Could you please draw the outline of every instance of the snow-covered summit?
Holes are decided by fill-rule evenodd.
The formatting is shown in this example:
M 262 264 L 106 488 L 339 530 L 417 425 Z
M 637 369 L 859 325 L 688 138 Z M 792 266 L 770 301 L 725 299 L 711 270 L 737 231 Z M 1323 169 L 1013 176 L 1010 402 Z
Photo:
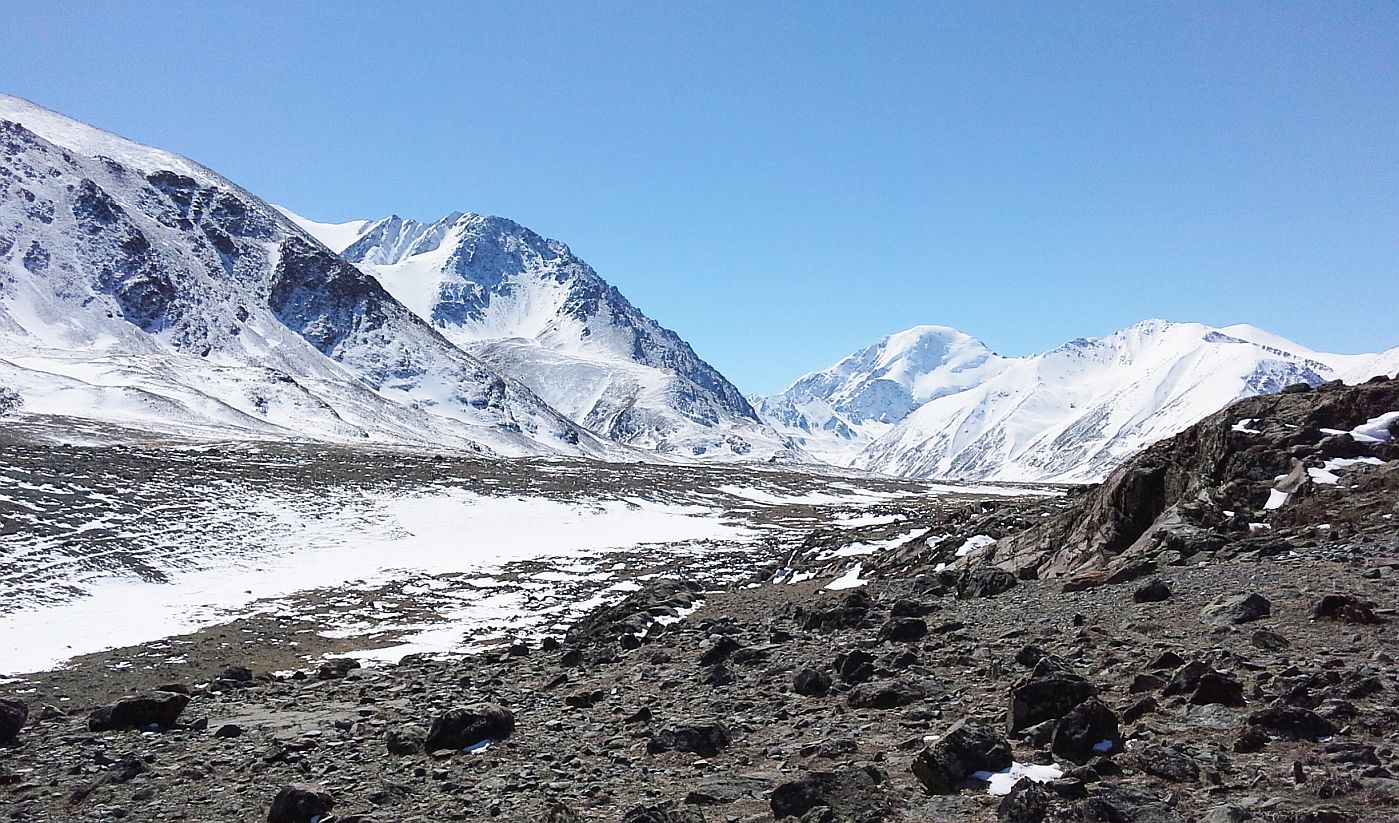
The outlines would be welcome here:
M 363 443 L 425 443 L 508 454 L 559 453 L 618 457 L 626 452 L 562 417 L 523 385 L 459 350 L 394 299 L 373 278 L 340 259 L 268 205 L 201 165 L 82 124 L 19 99 L 0 95 L 0 383 L 20 395 L 22 413 L 85 418 L 145 431 L 220 438 L 298 438 Z
M 516 377 L 573 420 L 614 440 L 642 448 L 698 456 L 739 458 L 800 457 L 789 442 L 763 423 L 738 389 L 694 352 L 687 342 L 640 311 L 565 245 L 502 217 L 456 212 L 433 222 L 423 222 L 392 216 L 357 227 L 355 237 L 340 254 L 370 272 L 397 298 L 456 345 Z M 292 217 L 313 232 L 318 224 Z
M 915 409 L 933 399 L 974 386 L 997 374 L 1007 361 L 968 334 L 947 326 L 921 325 L 888 336 L 825 369 L 802 376 L 778 396 L 754 399 L 763 417 L 788 432 L 807 450 L 835 464 L 845 465 L 862 446 L 881 435 Z

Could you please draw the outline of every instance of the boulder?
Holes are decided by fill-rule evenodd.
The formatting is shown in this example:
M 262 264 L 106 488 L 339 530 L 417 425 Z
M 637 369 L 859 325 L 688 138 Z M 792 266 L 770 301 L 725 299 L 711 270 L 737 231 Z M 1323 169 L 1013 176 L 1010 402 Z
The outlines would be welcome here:
M 507 739 L 515 730 L 515 719 L 511 711 L 498 705 L 482 703 L 467 707 L 448 710 L 434 718 L 423 744 L 423 750 L 429 753 L 441 750 L 462 750 L 485 741 Z
M 1290 739 L 1305 740 L 1314 740 L 1335 735 L 1338 731 L 1337 727 L 1329 721 L 1310 710 L 1299 706 L 1281 705 L 1253 712 L 1247 719 L 1247 724 Z
M 1065 670 L 1046 670 L 1037 666 L 1036 674 L 1012 688 L 1007 719 L 1009 733 L 1013 734 L 1047 720 L 1057 719 L 1064 716 L 1072 709 L 1096 693 L 1096 688 L 1081 676 Z
M 421 726 L 414 724 L 405 724 L 388 729 L 386 733 L 386 746 L 388 753 L 401 756 L 414 754 L 422 751 L 427 739 L 427 733 Z
M 996 596 L 1013 588 L 1019 583 L 1016 576 L 1010 572 L 995 568 L 978 568 L 965 570 L 957 578 L 956 590 L 958 599 L 984 598 Z
M 0 699 L 0 744 L 9 743 L 17 737 L 21 729 L 27 721 L 29 714 L 28 705 L 22 701 L 11 699 Z
M 1036 782 L 1028 779 L 1020 779 L 998 805 L 997 816 L 998 823 L 1043 823 L 1047 820 L 1053 801 L 1054 795 L 1051 790 Z
M 1213 623 L 1237 625 L 1255 621 L 1267 617 L 1271 614 L 1271 602 L 1265 597 L 1255 592 L 1245 595 L 1241 595 L 1221 598 L 1202 609 L 1201 616 Z
M 852 708 L 871 709 L 891 709 L 911 704 L 927 698 L 929 691 L 920 683 L 905 679 L 866 682 L 853 687 L 847 695 L 847 702 Z
M 793 679 L 793 691 L 798 694 L 806 696 L 821 696 L 827 694 L 831 687 L 831 678 L 823 671 L 810 667 L 803 667 L 795 672 Z
M 980 771 L 997 772 L 1008 768 L 1012 765 L 1011 749 L 1004 736 L 991 727 L 963 719 L 951 727 L 940 739 L 923 749 L 914 759 L 910 769 L 929 794 L 955 794 L 973 773 Z
M 879 633 L 879 640 L 886 642 L 915 642 L 926 636 L 928 632 L 928 625 L 923 619 L 914 617 L 896 617 L 891 619 L 882 626 Z
M 274 798 L 267 819 L 267 823 L 310 823 L 314 820 L 325 817 L 333 809 L 334 801 L 333 796 L 319 786 L 312 784 L 291 784 L 280 790 Z
M 1177 750 L 1159 745 L 1149 745 L 1135 752 L 1138 766 L 1143 772 L 1171 782 L 1180 783 L 1194 783 L 1200 780 L 1200 767 L 1193 758 Z
M 1097 697 L 1090 697 L 1072 709 L 1056 724 L 1051 744 L 1051 751 L 1058 756 L 1080 764 L 1086 763 L 1097 756 L 1121 752 L 1122 742 L 1118 718 L 1115 712 Z
M 840 819 L 863 820 L 883 820 L 890 810 L 889 804 L 878 788 L 885 775 L 875 767 L 865 767 L 832 772 L 810 772 L 797 779 L 780 785 L 773 791 L 769 803 L 774 819 L 781 820 L 788 817 L 801 818 L 814 809 L 825 807 Z
M 91 731 L 98 732 L 122 730 L 166 730 L 173 727 L 190 701 L 190 696 L 173 692 L 156 691 L 120 699 L 116 703 L 93 710 L 88 717 L 88 726 Z
M 1138 603 L 1159 602 L 1166 601 L 1171 597 L 1172 593 L 1168 585 L 1159 578 L 1153 578 L 1142 585 L 1133 593 L 1133 600 Z
M 1332 594 L 1322 597 L 1314 609 L 1313 616 L 1317 619 L 1327 619 L 1356 624 L 1375 624 L 1381 622 L 1373 610 L 1375 604 L 1350 594 Z
M 718 723 L 689 723 L 667 727 L 651 738 L 647 746 L 648 753 L 655 754 L 670 751 L 686 752 L 706 757 L 714 756 L 730 744 L 730 735 L 726 726 Z
M 1242 683 L 1233 674 L 1211 670 L 1204 673 L 1197 679 L 1194 690 L 1189 699 L 1190 703 L 1196 705 L 1216 704 L 1236 707 L 1245 705 Z
M 325 660 L 318 668 L 316 674 L 318 678 L 323 680 L 344 678 L 350 672 L 361 667 L 359 661 L 352 658 L 336 658 Z
M 622 816 L 622 823 L 705 823 L 705 817 L 701 810 L 692 806 L 669 801 L 664 803 L 652 805 L 643 805 L 631 808 Z

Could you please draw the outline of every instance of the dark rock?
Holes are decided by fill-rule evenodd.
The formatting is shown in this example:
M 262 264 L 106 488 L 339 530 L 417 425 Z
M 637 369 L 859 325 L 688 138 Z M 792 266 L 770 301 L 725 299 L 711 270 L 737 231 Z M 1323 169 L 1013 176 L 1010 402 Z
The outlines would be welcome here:
M 1019 583 L 1016 576 L 1010 572 L 995 568 L 979 568 L 965 570 L 959 575 L 956 586 L 957 597 L 961 599 L 984 598 L 996 596 L 1013 588 Z
M 359 661 L 352 658 L 335 658 L 323 662 L 317 669 L 316 676 L 323 680 L 344 678 L 349 672 L 361 667 Z
M 1054 796 L 1049 789 L 1029 779 L 1021 779 L 1001 801 L 997 810 L 997 820 L 1001 823 L 1043 823 L 1047 818 L 1051 808 Z
M 419 726 L 415 724 L 405 724 L 388 729 L 385 736 L 387 752 L 399 756 L 415 754 L 423 750 L 428 734 Z
M 1171 807 L 1171 801 L 1151 790 L 1119 783 L 1101 785 L 1089 798 L 1075 802 L 1070 810 L 1070 819 L 1108 823 L 1184 823 L 1184 819 Z
M 1327 619 L 1356 624 L 1378 624 L 1380 620 L 1373 611 L 1375 604 L 1350 594 L 1332 594 L 1322 597 L 1314 609 L 1313 616 L 1317 619 Z
M 1142 717 L 1149 713 L 1155 712 L 1159 707 L 1158 701 L 1153 697 L 1148 696 L 1137 701 L 1127 708 L 1122 711 L 1122 721 L 1126 723 L 1134 723 Z
M 1166 686 L 1167 680 L 1155 674 L 1143 673 L 1139 673 L 1134 678 L 1129 687 L 1129 692 L 1134 694 L 1138 693 L 1160 691 Z
M 647 746 L 648 753 L 655 754 L 670 751 L 693 753 L 705 757 L 712 757 L 730 744 L 730 735 L 727 727 L 718 723 L 691 723 L 667 727 L 652 737 Z
M 1253 815 L 1241 807 L 1229 805 L 1219 805 L 1208 810 L 1197 823 L 1244 823 L 1253 819 Z
M 1247 719 L 1248 724 L 1287 738 L 1311 740 L 1333 736 L 1338 732 L 1337 726 L 1310 710 L 1297 706 L 1283 705 L 1256 711 L 1249 715 Z
M 773 792 L 769 802 L 774 819 L 779 820 L 789 817 L 802 818 L 814 809 L 825 807 L 841 820 L 882 821 L 890 810 L 888 801 L 878 788 L 884 777 L 881 771 L 873 767 L 864 767 L 835 772 L 810 772 L 798 779 L 779 785 Z
M 831 686 L 831 678 L 823 671 L 809 667 L 803 667 L 796 672 L 793 677 L 793 691 L 798 694 L 808 696 L 821 696 L 827 694 Z
M 88 728 L 95 732 L 133 729 L 146 730 L 167 730 L 175 725 L 179 717 L 191 700 L 187 695 L 170 692 L 152 692 L 142 695 L 123 698 L 111 705 L 97 708 L 88 716 Z
M 1267 629 L 1258 629 L 1250 636 L 1250 644 L 1265 651 L 1276 652 L 1288 648 L 1290 644 L 1286 638 L 1277 632 Z
M 1048 671 L 1041 673 L 1037 667 L 1038 672 L 1012 689 L 1007 720 L 1009 733 L 1014 733 L 1047 720 L 1057 719 L 1064 716 L 1072 709 L 1096 693 L 1096 688 L 1082 677 L 1067 671 Z
M 1149 664 L 1147 668 L 1154 671 L 1167 670 L 1174 670 L 1185 664 L 1186 661 L 1178 654 L 1171 651 L 1167 651 L 1162 653 Z
M 334 807 L 334 798 L 321 787 L 313 784 L 291 784 L 280 790 L 274 798 L 267 819 L 267 823 L 311 823 L 312 820 L 325 817 Z
M 1077 763 L 1085 763 L 1100 754 L 1121 752 L 1122 741 L 1117 714 L 1100 699 L 1091 697 L 1070 710 L 1056 725 L 1051 745 L 1052 753 Z
M 911 770 L 929 794 L 955 794 L 973 773 L 980 771 L 996 772 L 1010 767 L 1012 762 L 1010 747 L 1004 736 L 991 727 L 964 720 L 951 727 L 940 739 L 923 749 L 914 759 Z
M 27 721 L 29 714 L 29 710 L 27 704 L 21 701 L 12 699 L 0 699 L 0 744 L 8 743 L 16 739 L 21 729 Z
M 1240 732 L 1233 745 L 1233 751 L 1241 753 L 1251 753 L 1260 751 L 1269 743 L 1269 738 L 1266 732 L 1257 727 L 1249 727 Z
M 213 733 L 213 737 L 220 739 L 234 739 L 242 736 L 243 732 L 243 728 L 236 724 L 224 724 L 217 728 Z
M 1149 745 L 1136 752 L 1136 760 L 1139 768 L 1145 773 L 1176 783 L 1199 782 L 1200 768 L 1194 759 L 1187 755 L 1174 749 L 1158 745 Z
M 229 666 L 222 670 L 217 679 L 238 683 L 250 683 L 253 679 L 253 672 L 248 667 L 242 666 Z
M 875 671 L 873 656 L 865 651 L 857 649 L 840 655 L 835 660 L 835 669 L 840 678 L 847 683 L 857 683 L 865 681 L 872 677 Z
M 1271 602 L 1265 597 L 1256 593 L 1222 598 L 1207 606 L 1201 611 L 1202 617 L 1215 623 L 1239 625 L 1268 617 L 1271 613 Z
M 1190 704 L 1200 705 L 1217 704 L 1229 706 L 1241 706 L 1245 705 L 1242 683 L 1232 674 L 1212 670 L 1202 674 L 1198 679 L 1194 691 L 1189 700 Z
M 706 806 L 727 804 L 746 798 L 763 797 L 771 787 L 771 783 L 763 779 L 739 776 L 726 775 L 708 778 L 700 781 L 696 788 L 688 793 L 684 801 L 689 804 Z
M 700 809 L 671 801 L 662 804 L 637 806 L 627 811 L 622 818 L 622 823 L 705 823 L 705 817 Z
M 885 623 L 881 628 L 879 634 L 880 640 L 887 642 L 913 642 L 919 640 L 927 635 L 928 629 L 927 623 L 922 618 L 906 617 L 896 617 Z
M 851 689 L 847 696 L 847 703 L 854 708 L 891 709 L 910 704 L 926 698 L 930 692 L 921 684 L 910 680 L 892 680 L 874 681 L 857 685 Z
M 1169 599 L 1172 593 L 1168 585 L 1159 578 L 1153 578 L 1142 585 L 1133 594 L 1134 601 L 1138 603 L 1161 602 Z
M 936 605 L 912 599 L 899 599 L 892 606 L 890 610 L 893 617 L 923 617 L 937 609 Z
M 449 710 L 434 718 L 423 745 L 423 750 L 429 753 L 441 750 L 461 750 L 489 740 L 502 740 L 509 737 L 515 730 L 515 719 L 512 712 L 505 708 L 494 704 L 478 704 L 468 707 Z
M 736 682 L 736 678 L 731 670 L 722 663 L 718 663 L 701 670 L 700 683 L 714 687 L 731 685 Z
M 699 660 L 699 666 L 711 666 L 725 661 L 736 651 L 743 649 L 745 645 L 730 635 L 722 635 L 714 640 L 710 646 L 701 656 Z

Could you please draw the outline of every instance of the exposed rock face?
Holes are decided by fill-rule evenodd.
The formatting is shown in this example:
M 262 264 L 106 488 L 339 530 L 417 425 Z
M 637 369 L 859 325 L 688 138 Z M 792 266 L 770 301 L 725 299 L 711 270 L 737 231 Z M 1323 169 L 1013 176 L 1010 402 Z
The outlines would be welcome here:
M 1326 485 L 1307 480 L 1309 471 L 1317 469 L 1338 450 L 1383 463 L 1399 459 L 1399 440 L 1330 434 L 1326 431 L 1349 432 L 1399 407 L 1399 379 L 1379 379 L 1355 387 L 1332 382 L 1311 390 L 1246 398 L 1132 458 L 1060 515 L 997 542 L 964 564 L 994 566 L 1024 577 L 1071 579 L 1076 577 L 1099 583 L 1130 579 L 1138 570 L 1189 558 L 1249 535 L 1248 523 L 1266 519 L 1278 528 L 1294 524 L 1321 523 L 1341 517 L 1367 523 L 1374 498 L 1332 500 Z M 1294 459 L 1304 467 L 1295 491 L 1281 509 L 1266 509 L 1272 489 L 1294 470 Z M 1384 466 L 1362 469 L 1361 487 L 1390 485 Z
M 165 730 L 173 727 L 190 701 L 190 697 L 180 693 L 156 691 L 143 695 L 124 698 L 111 705 L 95 709 L 88 718 L 89 729 L 93 731 L 140 730 Z

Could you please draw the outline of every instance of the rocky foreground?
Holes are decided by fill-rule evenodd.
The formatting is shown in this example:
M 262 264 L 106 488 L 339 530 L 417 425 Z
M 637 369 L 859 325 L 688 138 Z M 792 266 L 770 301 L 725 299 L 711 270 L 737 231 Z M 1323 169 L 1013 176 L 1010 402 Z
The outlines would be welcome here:
M 226 659 L 192 683 L 131 682 L 140 693 L 114 702 L 68 691 L 57 679 L 0 704 L 0 784 L 10 820 L 267 820 L 273 823 L 442 820 L 801 821 L 997 820 L 1010 821 L 1388 821 L 1399 818 L 1399 634 L 1394 630 L 1399 578 L 1399 460 L 1392 454 L 1394 425 L 1370 438 L 1356 428 L 1399 407 L 1399 380 L 1250 400 L 1134 461 L 1103 485 L 1063 500 L 984 501 L 913 520 L 928 532 L 865 563 L 859 576 L 831 551 L 852 534 L 818 531 L 780 568 L 755 568 L 753 582 L 714 591 L 703 579 L 660 580 L 575 624 L 565 637 L 452 660 L 413 658 L 376 670 L 332 658 L 314 670 L 274 675 Z M 818 577 L 789 584 L 795 570 Z

